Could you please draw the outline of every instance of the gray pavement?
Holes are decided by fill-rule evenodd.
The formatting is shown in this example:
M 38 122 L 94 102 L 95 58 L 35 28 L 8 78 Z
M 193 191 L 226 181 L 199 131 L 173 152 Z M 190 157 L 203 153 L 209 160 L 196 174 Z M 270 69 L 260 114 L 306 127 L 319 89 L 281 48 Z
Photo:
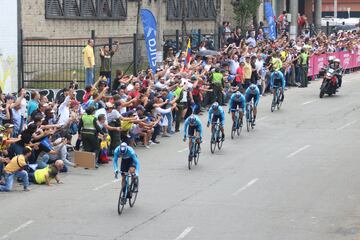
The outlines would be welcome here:
M 283 239 L 300 240 L 359 239 L 360 233 L 360 100 L 360 72 L 344 76 L 344 84 L 338 95 L 319 99 L 319 81 L 311 83 L 308 89 L 293 88 L 285 92 L 285 101 L 280 111 L 270 112 L 271 96 L 261 97 L 257 124 L 254 130 L 248 133 L 243 131 L 238 139 L 230 140 L 230 116 L 227 114 L 227 137 L 222 150 L 211 154 L 208 141 L 210 133 L 206 129 L 199 165 L 188 171 L 187 166 L 187 145 L 181 141 L 180 135 L 165 139 L 150 150 L 136 148 L 141 162 L 140 190 L 135 207 L 130 209 L 127 205 L 121 217 L 116 213 L 120 182 L 114 182 L 112 164 L 93 170 L 76 169 L 61 176 L 65 184 L 51 186 L 33 186 L 29 193 L 18 191 L 0 194 L 0 239 L 53 239 L 126 239 L 133 240 L 202 239 L 242 239 L 249 240 L 272 239 L 276 240 Z

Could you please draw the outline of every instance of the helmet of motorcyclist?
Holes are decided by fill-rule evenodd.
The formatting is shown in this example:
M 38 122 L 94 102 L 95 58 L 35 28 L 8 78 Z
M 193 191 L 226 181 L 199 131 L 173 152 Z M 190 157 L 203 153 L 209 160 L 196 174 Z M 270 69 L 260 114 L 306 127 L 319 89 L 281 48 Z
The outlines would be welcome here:
M 333 62 L 336 63 L 340 64 L 340 60 L 341 59 L 337 58 L 336 59 L 335 58 Z
M 329 56 L 328 58 L 328 62 L 331 63 L 335 60 L 335 57 L 333 56 Z

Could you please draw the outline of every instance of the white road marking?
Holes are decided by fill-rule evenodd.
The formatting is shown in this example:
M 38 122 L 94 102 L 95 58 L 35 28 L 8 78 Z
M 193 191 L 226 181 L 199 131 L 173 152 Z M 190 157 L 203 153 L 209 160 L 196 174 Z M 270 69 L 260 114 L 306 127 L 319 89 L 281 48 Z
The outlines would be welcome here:
M 238 195 L 240 193 L 248 188 L 259 180 L 260 179 L 256 178 L 252 180 L 246 184 L 246 185 L 242 187 L 232 194 L 234 196 Z
M 290 158 L 296 155 L 302 151 L 306 150 L 308 148 L 312 146 L 310 145 L 306 145 L 304 146 L 292 153 L 287 156 L 287 158 Z
M 184 239 L 187 234 L 189 234 L 194 227 L 192 225 L 191 227 L 187 227 L 175 240 L 177 240 Z
M 185 149 L 182 149 L 176 152 L 180 153 L 185 151 L 189 149 L 187 148 L 183 148 Z
M 301 104 L 302 105 L 306 105 L 317 101 L 319 100 L 310 100 L 312 101 L 308 101 Z
M 258 119 L 257 120 L 257 121 L 261 121 L 267 119 L 268 117 L 269 116 L 265 116 L 263 117 L 262 117 Z
M 93 190 L 96 191 L 105 187 L 113 183 L 118 182 L 122 179 L 119 179 L 121 178 L 113 180 L 112 181 L 99 186 L 94 188 Z
M 15 229 L 12 230 L 6 234 L 1 237 L 0 240 L 7 239 L 11 236 L 10 235 L 19 231 L 22 229 L 26 228 L 28 226 L 34 222 L 34 220 L 30 220 L 25 223 L 21 225 Z
M 348 123 L 343 126 L 336 129 L 336 130 L 340 130 L 344 129 L 357 122 L 357 120 L 355 120 L 353 121 Z

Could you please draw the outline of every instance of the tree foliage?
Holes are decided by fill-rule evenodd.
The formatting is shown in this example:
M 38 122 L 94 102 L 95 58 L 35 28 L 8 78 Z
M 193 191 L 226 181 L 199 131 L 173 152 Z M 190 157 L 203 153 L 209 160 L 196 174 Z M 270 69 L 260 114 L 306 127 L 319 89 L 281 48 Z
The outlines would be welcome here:
M 230 3 L 232 4 L 235 17 L 234 17 L 237 22 L 242 30 L 244 31 L 247 25 L 253 18 L 257 13 L 259 7 L 262 1 L 260 0 L 234 0 Z

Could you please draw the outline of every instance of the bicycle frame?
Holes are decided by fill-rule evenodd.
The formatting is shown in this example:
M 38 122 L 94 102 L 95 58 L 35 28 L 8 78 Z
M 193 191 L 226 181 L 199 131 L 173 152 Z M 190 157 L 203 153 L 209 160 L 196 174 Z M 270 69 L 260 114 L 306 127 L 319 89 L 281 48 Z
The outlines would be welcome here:
M 219 139 L 220 131 L 220 124 L 218 122 L 214 122 L 212 123 L 213 127 L 212 136 L 212 141 L 213 139 L 216 143 Z
M 190 151 L 190 156 L 195 156 L 196 146 L 196 140 L 199 139 L 200 139 L 200 137 L 194 136 L 190 136 L 189 139 L 191 139 L 191 149 L 189 149 Z

